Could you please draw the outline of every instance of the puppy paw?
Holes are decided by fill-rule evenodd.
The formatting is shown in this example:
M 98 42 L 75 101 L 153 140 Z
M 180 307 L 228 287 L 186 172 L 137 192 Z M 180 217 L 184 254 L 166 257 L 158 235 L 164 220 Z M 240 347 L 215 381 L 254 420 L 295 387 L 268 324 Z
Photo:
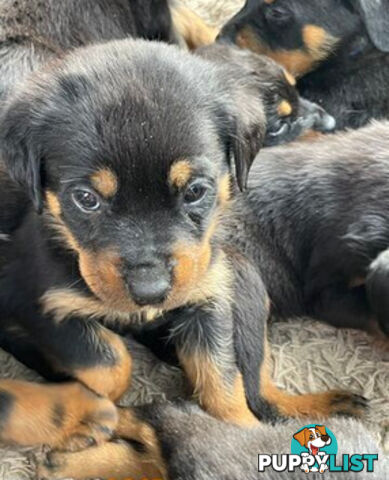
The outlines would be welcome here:
M 108 440 L 112 437 L 118 422 L 118 414 L 116 406 L 107 398 L 99 397 L 92 394 L 94 396 L 93 400 L 90 400 L 83 414 L 78 416 L 78 420 L 72 427 L 63 440 L 55 446 L 60 450 L 73 452 L 85 449 L 102 443 Z
M 367 399 L 360 395 L 345 391 L 336 391 L 332 392 L 328 392 L 329 400 L 329 415 L 337 415 L 349 417 L 359 417 L 363 416 L 369 407 L 369 403 Z
M 49 452 L 43 459 L 41 458 L 36 461 L 37 468 L 36 469 L 36 480 L 51 480 L 59 478 L 65 478 L 62 474 L 66 468 L 66 461 L 67 455 L 56 452 Z

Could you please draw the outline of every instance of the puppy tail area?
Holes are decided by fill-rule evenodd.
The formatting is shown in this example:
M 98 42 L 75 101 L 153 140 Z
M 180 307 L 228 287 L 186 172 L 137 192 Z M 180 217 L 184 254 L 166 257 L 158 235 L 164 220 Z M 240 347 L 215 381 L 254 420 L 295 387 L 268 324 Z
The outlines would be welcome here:
M 174 1 L 171 7 L 173 21 L 174 27 L 179 36 L 184 39 L 189 49 L 193 50 L 199 47 L 210 44 L 214 42 L 219 32 L 217 28 L 207 25 L 198 15 L 188 8 Z
M 389 336 L 389 250 L 385 250 L 370 264 L 366 281 L 366 290 L 369 303 L 374 316 L 378 322 L 380 329 L 384 332 L 386 336 Z
M 116 435 L 121 438 L 80 452 L 67 453 L 61 452 L 51 452 L 42 460 L 38 464 L 37 472 L 40 480 L 46 479 L 55 480 L 53 479 L 71 478 L 75 479 L 98 478 L 124 480 L 130 478 L 134 480 L 142 480 L 146 478 L 154 480 L 168 480 L 167 472 L 156 433 L 151 426 L 138 419 L 131 408 L 119 408 L 119 420 Z

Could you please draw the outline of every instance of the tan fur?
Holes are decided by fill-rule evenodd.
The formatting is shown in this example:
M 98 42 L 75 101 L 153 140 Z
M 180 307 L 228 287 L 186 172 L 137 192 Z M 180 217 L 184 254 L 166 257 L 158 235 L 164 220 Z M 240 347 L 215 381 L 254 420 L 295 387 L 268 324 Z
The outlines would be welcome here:
M 290 103 L 286 100 L 282 100 L 277 107 L 277 111 L 279 116 L 281 117 L 285 117 L 291 115 L 293 109 Z
M 132 359 L 124 343 L 119 336 L 109 330 L 103 328 L 99 334 L 103 343 L 108 344 L 115 357 L 115 364 L 110 366 L 98 365 L 95 367 L 90 367 L 83 369 L 78 369 L 74 372 L 74 376 L 96 393 L 107 397 L 113 400 L 119 399 L 129 386 L 132 368 Z
M 104 418 L 104 423 L 101 419 L 100 425 L 107 427 L 112 430 L 116 427 L 117 419 L 116 409 L 108 399 L 100 398 L 76 382 L 59 385 L 48 385 L 12 380 L 0 380 L 0 390 L 9 393 L 14 400 L 9 416 L 4 421 L 4 425 L 1 430 L 1 440 L 10 443 L 16 443 L 20 445 L 30 445 L 47 444 L 53 447 L 84 448 L 88 445 L 88 437 L 92 437 L 97 441 L 104 441 L 108 435 L 99 429 L 98 417 Z M 55 412 L 60 406 L 62 413 L 59 425 L 55 420 Z
M 214 42 L 218 33 L 219 33 L 218 29 L 205 24 L 205 22 L 196 14 L 191 10 L 180 4 L 175 4 L 172 9 L 172 13 L 174 26 L 179 35 L 183 38 L 190 49 L 195 49 L 201 46 L 208 45 Z
M 204 356 L 186 356 L 181 353 L 179 355 L 180 362 L 184 369 L 193 387 L 195 396 L 204 409 L 217 418 L 244 426 L 254 426 L 258 424 L 258 420 L 253 414 L 249 408 L 247 403 L 241 373 L 237 374 L 233 386 L 227 385 L 217 367 L 211 359 Z
M 118 186 L 118 181 L 117 177 L 111 170 L 107 168 L 103 168 L 94 173 L 91 177 L 92 184 L 97 191 L 105 198 L 110 198 L 114 196 L 117 192 Z
M 237 35 L 237 44 L 243 48 L 247 48 L 257 53 L 266 55 L 282 65 L 293 75 L 297 77 L 301 76 L 312 70 L 316 64 L 327 57 L 336 45 L 337 39 L 325 32 L 317 30 L 315 26 L 308 25 L 303 28 L 303 37 L 305 40 L 306 50 L 271 50 L 267 45 L 263 44 L 258 36 L 253 31 L 250 27 L 244 27 Z
M 352 406 L 349 400 L 352 396 L 348 392 L 338 391 L 326 391 L 322 393 L 295 395 L 289 394 L 279 389 L 273 382 L 269 373 L 269 360 L 270 350 L 266 340 L 265 349 L 265 358 L 260 370 L 260 393 L 270 404 L 275 405 L 281 414 L 285 416 L 299 418 L 309 417 L 313 419 L 327 417 L 338 412 L 348 412 L 358 417 L 363 414 L 363 409 Z M 339 401 L 334 401 L 338 399 L 342 399 Z
M 284 70 L 284 75 L 288 83 L 292 86 L 296 86 L 296 79 L 286 70 Z
M 190 164 L 187 160 L 180 160 L 173 164 L 170 170 L 169 176 L 169 180 L 171 184 L 180 189 L 186 186 L 191 177 L 192 173 L 192 168 Z
M 231 198 L 231 179 L 229 174 L 227 174 L 221 179 L 219 183 L 219 187 L 218 196 L 220 204 L 223 208 L 226 207 Z
M 58 197 L 52 192 L 48 190 L 47 192 L 46 190 L 46 198 L 47 206 L 52 215 L 56 218 L 59 218 L 61 215 L 61 206 Z

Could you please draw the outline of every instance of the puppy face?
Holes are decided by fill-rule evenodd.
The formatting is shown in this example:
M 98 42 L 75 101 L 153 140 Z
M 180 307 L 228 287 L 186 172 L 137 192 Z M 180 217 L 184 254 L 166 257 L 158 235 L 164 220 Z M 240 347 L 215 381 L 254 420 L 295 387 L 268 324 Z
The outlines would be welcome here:
M 196 54 L 228 67 L 231 76 L 236 72 L 237 77 L 242 77 L 242 72 L 256 82 L 257 95 L 263 99 L 266 115 L 267 126 L 264 146 L 272 146 L 292 141 L 310 129 L 326 132 L 332 131 L 335 127 L 335 120 L 319 106 L 300 97 L 297 90 L 295 78 L 280 65 L 266 56 L 253 53 L 225 43 L 215 43 L 197 50 Z
M 129 312 L 152 306 L 159 309 L 171 309 L 190 301 L 192 293 L 210 269 L 215 257 L 213 242 L 219 218 L 230 198 L 230 155 L 234 158 L 238 184 L 243 187 L 252 160 L 262 141 L 262 133 L 235 115 L 234 105 L 228 93 L 218 88 L 217 74 L 208 63 L 168 46 L 137 41 L 123 41 L 82 50 L 40 75 L 14 97 L 2 121 L 4 155 L 13 177 L 29 190 L 38 209 L 43 205 L 45 214 L 64 244 L 77 256 L 80 273 L 92 293 L 112 309 Z M 236 129 L 243 129 L 250 146 L 237 144 Z
M 280 63 L 296 76 L 301 76 L 314 69 L 319 64 L 326 59 L 338 48 L 345 48 L 352 55 L 361 48 L 364 36 L 367 31 L 375 47 L 388 52 L 389 44 L 384 26 L 389 14 L 385 1 L 369 2 L 362 0 L 247 0 L 243 8 L 223 29 L 220 36 L 221 39 L 232 41 L 240 46 L 271 57 Z

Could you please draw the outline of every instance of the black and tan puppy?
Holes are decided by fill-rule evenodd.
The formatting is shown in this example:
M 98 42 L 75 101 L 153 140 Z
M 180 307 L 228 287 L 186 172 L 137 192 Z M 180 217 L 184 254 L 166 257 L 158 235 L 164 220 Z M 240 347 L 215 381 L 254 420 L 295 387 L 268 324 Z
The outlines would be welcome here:
M 207 36 L 207 29 L 194 14 L 177 2 L 133 0 L 129 1 L 117 0 L 110 2 L 103 0 L 68 1 L 52 0 L 45 2 L 39 0 L 11 2 L 0 5 L 0 55 L 2 59 L 0 66 L 0 101 L 4 101 L 18 83 L 48 62 L 55 60 L 74 48 L 106 41 L 131 37 L 139 37 L 151 40 L 156 39 L 172 43 L 181 36 L 187 40 L 193 48 L 211 41 Z M 238 69 L 245 75 L 256 75 L 261 83 L 260 94 L 266 105 L 268 132 L 266 144 L 278 144 L 292 140 L 310 129 L 327 132 L 334 129 L 334 120 L 318 106 L 299 98 L 292 77 L 284 74 L 282 69 L 273 62 L 254 54 L 240 52 L 238 48 L 214 45 L 196 53 L 216 61 L 228 62 L 232 69 Z
M 52 480 L 62 478 L 82 479 L 89 478 L 98 478 L 121 480 L 218 480 L 222 479 L 237 480 L 244 478 L 248 480 L 286 480 L 290 479 L 303 480 L 307 478 L 306 473 L 297 468 L 295 473 L 274 471 L 269 468 L 264 472 L 258 472 L 257 454 L 261 453 L 284 454 L 289 451 L 293 432 L 301 429 L 301 423 L 296 419 L 274 426 L 260 423 L 257 428 L 246 429 L 222 422 L 209 416 L 195 405 L 185 402 L 176 403 L 154 404 L 136 408 L 119 410 L 122 438 L 81 452 L 69 453 L 52 452 L 39 468 L 40 476 Z M 362 452 L 379 455 L 379 461 L 374 463 L 374 472 L 369 473 L 367 478 L 378 480 L 385 478 L 389 462 L 381 452 L 372 436 L 361 423 L 354 419 L 334 418 L 326 421 L 326 426 L 335 431 L 339 447 L 336 464 L 342 465 L 342 454 L 354 455 Z M 354 480 L 361 478 L 361 472 L 347 472 L 347 478 Z M 148 431 L 148 444 L 139 434 L 139 430 Z M 339 473 L 326 472 L 330 479 L 339 479 Z
M 79 50 L 33 78 L 11 98 L 2 117 L 0 148 L 7 168 L 29 200 L 12 199 L 16 189 L 5 179 L 0 190 L 8 202 L 9 213 L 0 229 L 10 240 L 2 242 L 3 258 L 0 281 L 0 314 L 2 335 L 10 352 L 48 377 L 55 377 L 56 372 L 79 381 L 57 386 L 46 386 L 7 381 L 0 382 L 1 416 L 0 438 L 19 443 L 43 443 L 75 449 L 109 436 L 118 422 L 113 404 L 128 387 L 132 360 L 121 339 L 102 324 L 141 322 L 168 326 L 170 340 L 202 406 L 216 417 L 243 425 L 255 425 L 258 419 L 274 419 L 280 416 L 324 415 L 338 413 L 361 414 L 365 401 L 347 392 L 329 392 L 313 395 L 291 396 L 279 391 L 272 383 L 266 368 L 266 321 L 270 305 L 258 270 L 235 246 L 242 234 L 230 240 L 224 232 L 235 182 L 230 183 L 230 164 L 233 158 L 236 183 L 243 190 L 252 161 L 265 138 L 265 119 L 255 76 L 247 78 L 223 64 L 217 65 L 164 44 L 128 40 Z M 13 212 L 19 215 L 16 229 Z
M 226 41 L 232 41 L 243 47 L 271 57 L 281 63 L 291 72 L 299 78 L 298 87 L 302 96 L 319 104 L 335 118 L 339 129 L 347 127 L 360 127 L 373 118 L 387 118 L 389 114 L 389 96 L 387 86 L 389 75 L 389 7 L 386 0 L 247 0 L 243 8 L 223 29 L 220 38 Z
M 327 133 L 333 132 L 336 126 L 336 122 L 334 118 L 326 113 L 320 106 L 301 97 L 298 93 L 295 79 L 279 64 L 268 57 L 260 55 L 229 45 L 214 43 L 214 44 L 197 49 L 196 54 L 215 62 L 229 65 L 231 69 L 238 70 L 244 75 L 257 77 L 258 83 L 261 87 L 261 94 L 264 104 L 267 122 L 266 136 L 264 146 L 272 146 L 290 142 L 311 132 L 309 131 Z

